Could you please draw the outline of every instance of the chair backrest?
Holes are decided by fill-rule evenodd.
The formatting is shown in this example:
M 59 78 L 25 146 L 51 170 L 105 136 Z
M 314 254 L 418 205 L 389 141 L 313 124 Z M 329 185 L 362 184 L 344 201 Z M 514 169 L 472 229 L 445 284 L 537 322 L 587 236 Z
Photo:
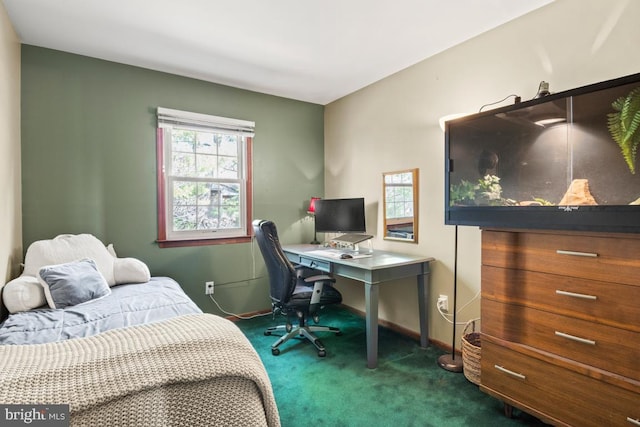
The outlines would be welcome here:
M 272 221 L 266 220 L 254 220 L 252 224 L 255 236 L 264 259 L 268 272 L 270 284 L 270 294 L 271 298 L 274 303 L 287 303 L 289 300 L 295 288 L 297 279 L 295 270 L 292 264 L 288 260 L 281 247 L 278 237 L 276 226 Z

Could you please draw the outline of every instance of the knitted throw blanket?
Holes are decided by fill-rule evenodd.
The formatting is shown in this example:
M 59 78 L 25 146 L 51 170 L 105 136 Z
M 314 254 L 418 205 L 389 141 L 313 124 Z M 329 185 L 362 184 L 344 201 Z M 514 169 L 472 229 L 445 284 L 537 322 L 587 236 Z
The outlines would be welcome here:
M 279 426 L 280 422 L 270 381 L 259 357 L 245 336 L 232 322 L 212 314 L 193 314 L 176 317 L 165 321 L 109 331 L 95 336 L 37 345 L 0 346 L 0 404 L 69 404 L 71 415 L 136 392 L 170 384 L 199 381 L 217 377 L 244 377 L 253 381 L 262 395 L 266 418 L 270 426 Z

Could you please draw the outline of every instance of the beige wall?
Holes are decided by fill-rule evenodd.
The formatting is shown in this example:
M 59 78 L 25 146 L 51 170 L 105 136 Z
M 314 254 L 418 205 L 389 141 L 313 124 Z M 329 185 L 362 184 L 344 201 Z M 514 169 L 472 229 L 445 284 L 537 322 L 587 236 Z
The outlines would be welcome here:
M 454 113 L 475 112 L 484 104 L 497 101 L 510 94 L 519 94 L 524 101 L 533 97 L 541 80 L 550 82 L 552 93 L 604 80 L 640 72 L 640 57 L 637 53 L 637 45 L 640 40 L 640 2 L 633 0 L 557 0 L 551 4 L 455 47 L 328 105 L 325 112 L 325 197 L 365 196 L 367 203 L 368 232 L 375 234 L 374 248 L 421 254 L 436 258 L 433 268 L 430 309 L 434 307 L 438 294 L 453 295 L 454 226 L 444 226 L 444 138 L 438 124 L 439 118 Z M 381 240 L 381 172 L 413 168 L 420 168 L 420 232 L 418 245 Z M 475 297 L 480 289 L 480 233 L 478 227 L 459 227 L 458 307 L 471 303 L 459 313 L 458 320 L 462 321 L 479 316 L 479 300 Z M 417 294 L 413 280 L 383 285 L 380 290 L 380 317 L 414 331 L 418 331 Z M 450 344 L 452 327 L 436 313 L 430 313 L 430 338 Z M 339 283 L 346 304 L 364 310 L 362 286 L 342 279 Z M 460 325 L 457 335 L 459 339 L 462 329 Z
M 4 5 L 0 2 L 0 193 L 1 197 L 0 208 L 0 287 L 6 281 L 19 273 L 18 266 L 22 259 L 21 184 L 20 149 L 20 44 L 7 15 Z

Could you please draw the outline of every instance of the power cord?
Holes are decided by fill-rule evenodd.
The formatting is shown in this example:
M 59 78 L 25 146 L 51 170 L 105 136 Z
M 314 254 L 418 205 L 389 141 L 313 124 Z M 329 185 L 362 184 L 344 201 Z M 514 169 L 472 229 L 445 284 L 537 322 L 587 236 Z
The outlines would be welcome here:
M 270 312 L 263 313 L 250 316 L 244 316 L 229 312 L 223 309 L 215 299 L 211 293 L 209 296 L 211 300 L 212 300 L 219 310 L 225 314 L 244 320 L 248 320 L 269 315 L 273 314 Z
M 453 324 L 453 321 L 448 318 L 447 316 L 453 316 L 452 314 L 444 312 L 441 305 L 438 303 L 436 306 L 438 311 L 444 320 L 446 320 L 448 323 Z M 459 313 L 463 310 L 472 302 L 477 299 L 480 295 L 480 291 L 478 291 L 469 301 L 457 310 L 457 313 Z M 456 322 L 456 325 L 464 325 L 468 322 Z
M 517 104 L 521 102 L 521 97 L 515 94 L 511 94 L 498 101 L 491 103 L 485 104 L 480 107 L 479 112 L 483 112 L 482 111 L 485 107 L 497 104 L 502 102 L 506 100 L 511 97 L 514 97 L 514 103 Z
M 236 318 L 244 320 L 248 320 L 269 315 L 273 314 L 269 312 L 260 314 L 256 314 L 251 316 L 244 316 L 224 310 L 220 305 L 214 298 L 213 294 L 209 294 L 209 297 L 221 312 L 227 315 L 236 317 Z M 255 245 L 255 236 L 252 236 L 251 239 L 250 252 L 252 263 L 252 280 L 257 279 L 256 274 L 256 268 Z

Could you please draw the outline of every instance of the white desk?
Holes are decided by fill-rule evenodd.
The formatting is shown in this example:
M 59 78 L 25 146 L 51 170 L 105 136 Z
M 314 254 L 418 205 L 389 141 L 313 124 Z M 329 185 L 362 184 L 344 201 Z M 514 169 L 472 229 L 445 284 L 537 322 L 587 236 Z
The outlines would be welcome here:
M 428 346 L 428 308 L 430 268 L 429 264 L 435 258 L 384 251 L 375 251 L 368 257 L 348 259 L 342 259 L 332 256 L 322 255 L 322 246 L 308 244 L 286 245 L 283 249 L 287 257 L 291 262 L 328 272 L 334 275 L 357 280 L 363 282 L 365 287 L 366 330 L 367 346 L 367 368 L 377 368 L 378 350 L 378 285 L 393 280 L 409 277 L 416 277 L 418 289 L 418 302 L 420 325 L 420 344 L 423 348 Z

